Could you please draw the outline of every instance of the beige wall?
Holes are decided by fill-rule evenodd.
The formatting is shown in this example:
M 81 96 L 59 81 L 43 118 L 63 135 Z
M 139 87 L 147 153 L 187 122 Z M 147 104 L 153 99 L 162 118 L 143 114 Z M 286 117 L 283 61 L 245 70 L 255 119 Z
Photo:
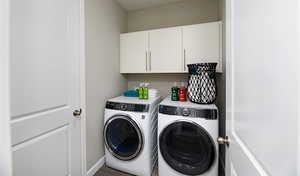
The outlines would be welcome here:
M 103 130 L 103 118 L 105 103 L 105 101 L 109 98 L 120 95 L 127 87 L 126 79 L 119 73 L 119 34 L 126 31 L 127 14 L 114 0 L 87 0 L 86 3 L 86 77 L 87 105 L 86 109 L 87 115 L 87 135 L 86 133 L 87 141 L 87 169 L 90 169 L 104 154 L 102 128 Z
M 128 32 L 139 31 L 144 30 L 161 28 L 166 27 L 170 27 L 184 25 L 195 24 L 207 22 L 215 21 L 219 20 L 219 0 L 187 0 L 182 2 L 173 3 L 157 7 L 150 8 L 134 11 L 130 11 L 128 14 Z
M 111 97 L 120 95 L 126 88 L 131 89 L 139 85 L 141 81 L 151 82 L 150 87 L 158 88 L 162 95 L 167 96 L 174 82 L 188 81 L 188 74 L 137 74 L 119 75 L 119 33 L 174 26 L 200 23 L 221 20 L 218 0 L 187 0 L 183 2 L 171 4 L 153 8 L 128 12 L 128 19 L 126 12 L 116 4 L 114 0 L 86 0 L 86 36 L 87 60 L 86 64 L 87 90 L 87 169 L 90 169 L 104 154 L 102 130 L 103 128 L 103 112 L 106 99 Z M 219 84 L 218 91 L 219 96 L 217 101 L 219 105 L 225 101 L 224 86 L 225 88 L 224 76 L 218 74 L 217 79 Z
M 178 83 L 183 82 L 187 83 L 189 75 L 187 74 L 127 74 L 126 77 L 128 81 L 128 89 L 133 89 L 136 87 L 138 87 L 141 82 L 149 82 L 150 84 L 149 88 L 154 88 L 159 90 L 160 94 L 165 97 L 170 95 L 171 88 L 174 84 L 176 82 Z M 224 77 L 223 73 L 217 73 L 217 93 L 218 97 L 217 98 L 216 103 L 220 109 L 221 112 L 223 112 L 224 105 L 225 101 L 225 93 L 224 95 L 225 88 Z
M 128 89 L 133 89 L 136 87 L 138 87 L 141 82 L 149 82 L 150 84 L 149 88 L 154 88 L 159 90 L 160 94 L 165 97 L 166 96 L 170 94 L 170 89 L 174 84 L 174 82 L 187 82 L 188 78 L 188 74 L 130 74 L 126 75 L 126 77 L 128 80 Z
M 223 17 L 223 5 L 219 3 L 223 0 L 188 0 L 180 2 L 173 3 L 157 7 L 128 12 L 128 32 L 144 30 L 167 27 L 185 25 L 202 23 L 221 20 Z M 188 74 L 145 74 L 141 75 L 135 74 L 127 74 L 126 77 L 128 81 L 128 88 L 131 89 L 139 85 L 140 82 L 150 82 L 151 87 L 156 88 L 160 91 L 163 96 L 167 96 L 169 93 L 171 87 L 173 86 L 174 82 L 186 82 L 188 79 Z M 224 74 L 217 73 L 218 93 L 218 97 L 217 102 L 223 115 L 224 110 L 225 96 L 225 79 Z
M 128 32 L 168 27 L 201 23 L 222 20 L 225 22 L 225 0 L 187 0 L 183 2 L 166 5 L 159 7 L 130 12 L 128 13 Z M 164 97 L 170 95 L 170 88 L 173 86 L 174 82 L 187 82 L 188 78 L 188 74 L 147 74 L 141 75 L 131 74 L 126 76 L 128 83 L 128 89 L 132 89 L 140 84 L 140 82 L 150 82 L 150 87 L 158 89 Z M 225 110 L 226 98 L 225 100 L 226 91 L 225 76 L 226 68 L 225 47 L 223 49 L 223 73 L 217 73 L 217 98 L 216 103 L 219 109 L 220 113 L 219 128 L 221 137 L 225 135 Z M 222 176 L 225 174 L 225 148 L 220 145 L 220 162 L 219 175 Z M 225 37 L 224 29 L 223 32 L 223 46 L 225 46 Z

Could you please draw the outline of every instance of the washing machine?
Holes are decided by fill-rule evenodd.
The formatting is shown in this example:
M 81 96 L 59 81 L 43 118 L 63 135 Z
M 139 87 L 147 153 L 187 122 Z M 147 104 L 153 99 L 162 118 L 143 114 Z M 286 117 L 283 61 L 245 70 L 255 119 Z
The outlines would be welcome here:
M 158 166 L 159 176 L 183 176 L 187 175 L 200 176 L 218 176 L 218 145 L 217 141 L 218 135 L 218 108 L 215 104 L 203 105 L 196 104 L 189 102 L 185 102 L 171 101 L 169 97 L 160 102 L 158 120 Z
M 127 97 L 121 96 L 119 97 L 113 98 L 107 101 L 105 111 L 104 128 L 103 132 L 105 145 L 105 158 L 107 166 L 131 174 L 141 176 L 150 176 L 157 165 L 157 131 L 158 111 L 158 107 L 162 97 L 152 98 L 145 100 L 140 100 L 134 97 Z

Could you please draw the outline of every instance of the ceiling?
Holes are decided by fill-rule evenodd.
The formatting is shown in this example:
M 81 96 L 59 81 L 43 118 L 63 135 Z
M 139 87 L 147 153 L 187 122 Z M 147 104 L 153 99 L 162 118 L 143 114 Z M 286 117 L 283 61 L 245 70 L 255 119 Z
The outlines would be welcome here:
M 123 8 L 129 11 L 142 9 L 146 8 L 153 7 L 157 6 L 174 2 L 182 1 L 184 0 L 117 0 Z

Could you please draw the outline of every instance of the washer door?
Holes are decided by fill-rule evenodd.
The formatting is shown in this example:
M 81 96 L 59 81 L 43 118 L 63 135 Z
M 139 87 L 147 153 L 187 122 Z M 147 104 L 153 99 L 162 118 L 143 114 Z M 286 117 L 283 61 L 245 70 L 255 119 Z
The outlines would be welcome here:
M 129 116 L 121 115 L 116 115 L 109 119 L 106 123 L 104 129 L 104 133 L 105 145 L 112 155 L 121 160 L 129 160 L 133 159 L 138 156 L 143 146 L 143 140 L 141 131 L 138 126 Z
M 168 164 L 171 167 L 175 170 L 185 175 L 199 175 L 204 173 L 209 170 L 214 163 L 216 156 L 216 148 L 212 139 L 205 129 L 204 129 L 199 125 L 195 123 L 191 122 L 183 121 L 178 121 L 169 125 L 164 129 L 160 135 L 159 142 L 160 151 L 164 159 Z

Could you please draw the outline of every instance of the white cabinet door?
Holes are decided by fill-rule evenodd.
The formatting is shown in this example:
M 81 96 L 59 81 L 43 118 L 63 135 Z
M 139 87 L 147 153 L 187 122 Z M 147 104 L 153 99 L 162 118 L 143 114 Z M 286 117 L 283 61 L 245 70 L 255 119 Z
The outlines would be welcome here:
M 148 40 L 148 34 L 147 30 L 142 32 L 138 32 L 122 34 L 120 36 L 120 72 L 123 73 L 143 73 L 147 71 L 148 70 L 147 61 Z
M 217 68 L 217 72 L 221 72 L 222 68 L 222 60 L 221 62 L 222 56 L 222 45 L 221 47 L 222 41 L 222 26 L 221 22 L 213 22 L 211 23 L 207 23 L 188 26 L 183 26 L 183 38 L 184 66 L 184 71 L 188 71 L 186 65 L 189 64 L 205 62 L 218 62 Z
M 73 117 L 73 110 L 79 109 L 80 102 L 79 77 L 80 37 L 80 0 L 28 0 L 24 1 L 16 0 L 10 0 L 10 7 L 10 89 L 11 111 L 11 132 L 12 138 L 13 176 L 78 176 L 82 175 L 81 161 L 81 119 Z
M 183 70 L 182 61 L 182 32 L 181 28 L 177 27 L 173 28 L 170 28 L 150 31 L 149 34 L 149 51 L 150 49 L 149 58 L 150 59 L 149 70 L 152 72 L 165 73 L 180 72 Z

